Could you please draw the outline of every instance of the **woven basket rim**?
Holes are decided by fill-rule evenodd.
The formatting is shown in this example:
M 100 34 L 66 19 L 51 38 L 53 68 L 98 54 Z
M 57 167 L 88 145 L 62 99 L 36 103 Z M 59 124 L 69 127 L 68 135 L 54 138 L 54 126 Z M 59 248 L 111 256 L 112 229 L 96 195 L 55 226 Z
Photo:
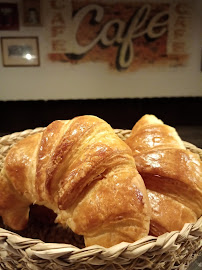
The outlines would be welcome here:
M 19 235 L 15 232 L 0 228 L 0 249 L 12 250 L 17 253 L 21 252 L 26 257 L 36 261 L 41 259 L 57 261 L 57 264 L 62 266 L 65 260 L 65 265 L 69 264 L 69 265 L 81 263 L 93 265 L 105 265 L 113 261 L 121 264 L 122 265 L 128 264 L 130 260 L 138 257 L 147 253 L 163 254 L 168 250 L 174 251 L 178 249 L 181 243 L 187 239 L 193 239 L 202 238 L 202 217 L 200 217 L 195 224 L 189 223 L 185 224 L 181 231 L 173 231 L 162 235 L 158 237 L 151 236 L 147 236 L 133 243 L 129 243 L 123 242 L 114 246 L 107 248 L 97 245 L 81 248 L 79 248 L 70 244 L 54 243 L 46 243 L 41 240 L 24 237 Z M 1 151 L 6 153 L 8 149 L 15 141 L 37 132 L 43 131 L 43 126 L 35 129 L 28 129 L 21 132 L 17 132 L 0 137 L 0 155 Z M 114 129 L 119 136 L 127 137 L 132 130 Z M 187 147 L 200 154 L 202 153 L 202 150 L 189 142 L 184 142 Z M 201 248 L 201 242 L 200 247 Z
M 194 224 L 188 223 L 184 225 L 181 231 L 173 231 L 157 237 L 151 236 L 147 236 L 132 243 L 123 242 L 108 248 L 97 245 L 81 248 L 76 247 L 70 244 L 56 243 L 46 243 L 38 239 L 27 238 L 21 236 L 16 233 L 0 228 L 0 240 L 9 243 L 10 247 L 18 250 L 22 249 L 31 259 L 58 259 L 62 256 L 69 264 L 86 262 L 91 265 L 97 265 L 106 264 L 111 261 L 114 262 L 120 258 L 124 260 L 134 259 L 147 252 L 152 254 L 155 252 L 156 255 L 164 253 L 168 250 L 176 251 L 179 247 L 179 244 L 190 237 L 195 238 L 202 235 L 202 217 Z

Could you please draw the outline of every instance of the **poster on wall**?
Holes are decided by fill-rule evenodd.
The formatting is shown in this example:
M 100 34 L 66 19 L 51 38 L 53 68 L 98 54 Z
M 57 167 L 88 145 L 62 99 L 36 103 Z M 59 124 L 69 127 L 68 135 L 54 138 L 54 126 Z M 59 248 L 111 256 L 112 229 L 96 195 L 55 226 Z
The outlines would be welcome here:
M 61 0 L 49 0 L 47 9 L 49 14 L 48 28 L 49 36 L 50 52 L 48 56 L 51 61 L 59 61 L 74 64 L 93 62 L 104 62 L 113 70 L 129 72 L 149 67 L 177 67 L 186 66 L 190 55 L 189 48 L 189 39 L 191 31 L 192 14 L 193 10 L 191 2 L 187 0 L 175 1 L 156 0 L 138 1 L 117 0 L 117 1 L 104 0 L 100 1 L 96 0 L 85 0 L 81 1 L 71 0 L 67 1 Z
M 19 21 L 18 6 L 16 3 L 12 3 L 2 2 L 4 3 L 0 3 L 0 31 L 4 30 L 7 31 L 19 30 Z
M 23 14 L 23 26 L 29 26 L 33 27 L 38 26 L 42 26 L 42 11 L 41 13 L 42 5 L 41 0 L 23 0 L 22 4 Z

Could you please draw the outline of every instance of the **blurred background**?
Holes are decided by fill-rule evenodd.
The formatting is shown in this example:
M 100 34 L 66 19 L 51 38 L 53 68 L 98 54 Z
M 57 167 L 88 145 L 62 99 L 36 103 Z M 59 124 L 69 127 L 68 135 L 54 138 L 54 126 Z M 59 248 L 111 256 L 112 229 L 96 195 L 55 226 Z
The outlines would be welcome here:
M 198 0 L 191 1 L 182 1 L 148 0 L 143 3 L 136 1 L 105 1 L 91 0 L 87 1 L 35 0 L 0 0 L 0 34 L 1 42 L 0 65 L 0 107 L 1 119 L 0 134 L 4 135 L 10 133 L 40 126 L 45 126 L 55 119 L 68 119 L 78 115 L 89 114 L 97 115 L 107 121 L 115 128 L 131 129 L 134 124 L 143 114 L 148 113 L 154 114 L 168 124 L 175 126 L 184 140 L 188 140 L 202 148 L 201 136 L 202 116 L 201 110 L 202 100 L 202 78 L 201 63 L 202 41 L 202 24 L 201 19 L 202 1 Z

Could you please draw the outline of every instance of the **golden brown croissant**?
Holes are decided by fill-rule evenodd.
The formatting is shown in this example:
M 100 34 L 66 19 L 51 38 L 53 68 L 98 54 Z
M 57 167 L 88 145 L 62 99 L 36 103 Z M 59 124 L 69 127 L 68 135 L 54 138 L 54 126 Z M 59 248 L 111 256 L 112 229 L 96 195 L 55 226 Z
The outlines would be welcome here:
M 103 120 L 94 116 L 80 116 L 68 121 L 54 121 L 42 132 L 27 137 L 19 142 L 8 152 L 1 175 L 0 188 L 0 214 L 7 225 L 16 230 L 21 230 L 26 226 L 29 214 L 29 208 L 31 204 L 43 205 L 53 210 L 57 215 L 56 221 L 64 226 L 68 226 L 76 233 L 84 236 L 86 246 L 97 244 L 108 247 L 123 241 L 132 242 L 148 234 L 150 221 L 150 207 L 144 183 L 136 168 L 131 149 L 116 135 L 111 127 Z
M 137 122 L 133 128 L 130 136 L 126 141 L 132 150 L 138 171 L 142 176 L 146 186 L 152 210 L 152 214 L 150 228 L 150 233 L 157 236 L 169 231 L 178 230 L 182 229 L 184 224 L 194 222 L 202 215 L 202 164 L 198 155 L 186 150 L 182 141 L 174 128 L 164 124 L 161 120 L 157 119 L 154 115 L 145 115 Z

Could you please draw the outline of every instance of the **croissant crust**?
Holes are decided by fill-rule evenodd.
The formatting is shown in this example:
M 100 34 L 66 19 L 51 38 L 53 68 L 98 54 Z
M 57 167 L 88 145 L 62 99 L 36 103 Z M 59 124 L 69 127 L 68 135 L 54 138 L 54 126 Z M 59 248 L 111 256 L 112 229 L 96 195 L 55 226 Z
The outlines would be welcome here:
M 202 215 L 202 164 L 198 155 L 191 152 L 185 148 L 181 139 L 174 128 L 164 124 L 161 120 L 157 119 L 154 115 L 145 115 L 135 124 L 132 130 L 131 135 L 126 141 L 132 150 L 138 171 L 141 175 L 145 183 L 152 211 L 150 227 L 150 233 L 157 236 L 168 231 L 180 230 L 185 223 L 190 223 L 195 222 Z
M 42 205 L 53 210 L 57 216 L 55 221 L 69 227 L 76 233 L 84 236 L 86 245 L 98 244 L 108 247 L 123 241 L 132 242 L 148 234 L 150 219 L 150 207 L 146 190 L 143 180 L 137 171 L 131 150 L 114 132 L 110 125 L 98 117 L 87 115 L 64 121 L 59 120 L 52 123 L 40 133 L 29 136 L 18 143 L 8 152 L 0 178 L 0 214 L 7 225 L 14 229 L 21 230 L 27 225 L 30 204 Z

